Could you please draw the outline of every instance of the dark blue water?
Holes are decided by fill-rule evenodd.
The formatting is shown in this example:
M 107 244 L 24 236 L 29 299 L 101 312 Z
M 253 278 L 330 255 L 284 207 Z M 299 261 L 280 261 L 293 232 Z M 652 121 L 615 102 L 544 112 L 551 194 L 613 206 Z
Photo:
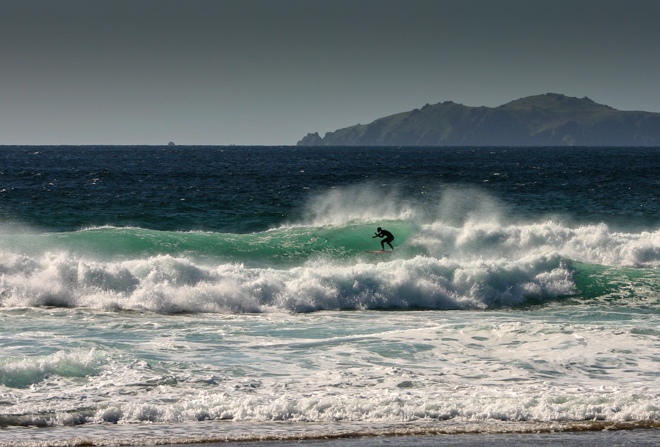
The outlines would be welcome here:
M 337 187 L 370 184 L 382 191 L 384 201 L 394 191 L 403 200 L 423 204 L 436 204 L 446 187 L 476 188 L 497 198 L 518 217 L 535 219 L 545 215 L 557 215 L 584 223 L 604 222 L 615 227 L 640 229 L 657 227 L 660 218 L 660 148 L 340 148 L 250 147 L 105 147 L 1 147 L 0 152 L 0 222 L 25 224 L 50 231 L 70 231 L 93 226 L 131 226 L 161 230 L 204 230 L 242 233 L 260 231 L 300 219 L 309 198 Z

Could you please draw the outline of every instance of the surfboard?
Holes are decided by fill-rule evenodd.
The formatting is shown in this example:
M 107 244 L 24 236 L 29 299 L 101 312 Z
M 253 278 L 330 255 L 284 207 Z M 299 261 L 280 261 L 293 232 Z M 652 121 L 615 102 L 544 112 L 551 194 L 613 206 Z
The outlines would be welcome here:
M 366 253 L 377 254 L 389 254 L 393 252 L 393 250 L 384 251 L 382 250 L 366 250 Z

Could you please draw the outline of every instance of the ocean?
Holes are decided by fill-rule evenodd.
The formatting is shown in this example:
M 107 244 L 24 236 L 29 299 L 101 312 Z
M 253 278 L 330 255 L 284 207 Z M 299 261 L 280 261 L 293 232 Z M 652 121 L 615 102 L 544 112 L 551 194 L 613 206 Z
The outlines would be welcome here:
M 618 445 L 658 445 L 660 417 L 660 148 L 565 148 L 225 147 L 1 146 L 0 151 L 0 446 L 149 445 L 238 442 L 242 445 L 421 445 L 528 445 L 597 445 L 617 439 Z M 394 251 L 369 253 L 381 249 L 378 226 L 394 233 Z

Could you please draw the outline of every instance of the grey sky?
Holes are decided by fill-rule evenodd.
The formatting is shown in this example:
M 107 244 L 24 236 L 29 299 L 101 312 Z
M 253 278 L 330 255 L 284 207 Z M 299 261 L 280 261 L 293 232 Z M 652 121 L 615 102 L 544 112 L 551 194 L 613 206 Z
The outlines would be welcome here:
M 660 1 L 651 0 L 169 0 L 0 0 L 0 144 L 165 144 L 171 140 L 179 144 L 256 145 L 294 144 L 309 131 L 323 133 L 432 103 L 450 100 L 472 106 L 496 106 L 524 96 L 552 92 L 583 97 L 623 110 L 660 111 L 660 52 Z

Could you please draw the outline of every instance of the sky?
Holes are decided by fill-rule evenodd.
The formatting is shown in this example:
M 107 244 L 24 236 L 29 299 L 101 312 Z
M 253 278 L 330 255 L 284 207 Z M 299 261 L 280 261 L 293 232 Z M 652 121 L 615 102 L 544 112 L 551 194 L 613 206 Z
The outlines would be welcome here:
M 618 109 L 660 112 L 660 1 L 654 0 L 0 0 L 0 145 L 161 145 L 171 141 L 183 145 L 293 145 L 309 132 L 324 133 L 446 100 L 472 106 L 498 106 L 519 98 L 550 92 L 591 99 Z

